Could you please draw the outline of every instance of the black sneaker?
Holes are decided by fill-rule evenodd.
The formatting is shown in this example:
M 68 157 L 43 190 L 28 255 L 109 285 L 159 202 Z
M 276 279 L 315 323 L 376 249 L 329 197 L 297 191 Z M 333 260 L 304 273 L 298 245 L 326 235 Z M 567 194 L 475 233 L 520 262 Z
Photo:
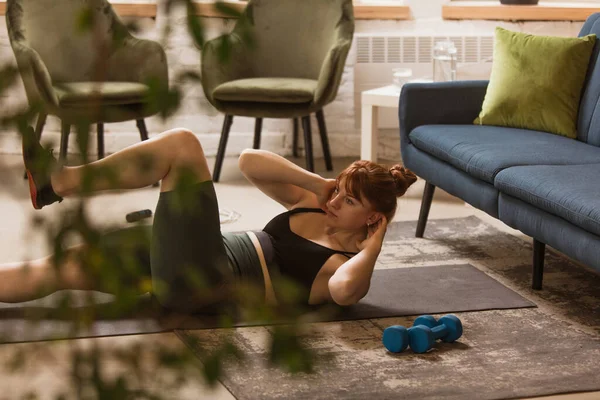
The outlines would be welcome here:
M 43 147 L 35 137 L 34 130 L 30 127 L 23 136 L 22 145 L 22 150 L 24 163 L 29 184 L 31 200 L 34 208 L 38 210 L 57 201 L 62 202 L 63 198 L 57 195 L 54 191 L 51 184 L 50 175 L 54 170 L 58 169 L 58 161 L 52 156 L 53 150 L 48 150 Z

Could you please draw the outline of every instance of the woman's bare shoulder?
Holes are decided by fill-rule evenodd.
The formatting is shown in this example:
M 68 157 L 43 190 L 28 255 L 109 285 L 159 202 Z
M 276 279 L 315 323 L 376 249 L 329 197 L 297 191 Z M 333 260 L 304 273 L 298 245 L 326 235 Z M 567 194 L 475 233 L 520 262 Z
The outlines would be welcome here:
M 307 192 L 307 195 L 303 197 L 300 201 L 295 204 L 291 205 L 286 209 L 291 210 L 299 208 L 320 208 L 320 207 L 319 203 L 315 194 L 311 192 Z

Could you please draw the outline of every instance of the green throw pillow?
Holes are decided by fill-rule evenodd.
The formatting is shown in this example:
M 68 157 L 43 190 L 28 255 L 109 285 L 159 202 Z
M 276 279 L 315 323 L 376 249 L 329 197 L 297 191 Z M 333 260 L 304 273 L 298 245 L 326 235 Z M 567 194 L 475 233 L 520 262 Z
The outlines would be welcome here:
M 497 26 L 495 33 L 494 59 L 489 84 L 479 116 L 474 122 L 475 124 L 514 127 L 548 132 L 572 138 L 577 138 L 577 117 L 581 94 L 590 58 L 596 38 L 593 34 L 578 38 L 539 36 L 509 31 Z

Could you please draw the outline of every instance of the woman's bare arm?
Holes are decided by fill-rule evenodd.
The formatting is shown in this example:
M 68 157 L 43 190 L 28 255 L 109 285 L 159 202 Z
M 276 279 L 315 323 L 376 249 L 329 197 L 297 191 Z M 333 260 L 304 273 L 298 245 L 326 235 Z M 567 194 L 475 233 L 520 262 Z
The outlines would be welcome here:
M 348 305 L 355 304 L 367 294 L 369 289 L 372 276 L 376 261 L 380 253 L 387 226 L 387 221 L 385 217 L 381 217 L 381 220 L 371 226 L 366 240 L 359 244 L 360 252 L 340 266 L 329 280 L 328 285 L 332 299 L 339 305 Z
M 355 304 L 365 296 L 368 292 L 372 275 L 379 252 L 369 248 L 366 248 L 340 266 L 334 274 L 329 280 L 328 285 L 331 296 L 335 303 L 343 306 Z
M 315 208 L 319 206 L 321 194 L 328 188 L 333 189 L 332 180 L 323 178 L 317 174 L 305 170 L 279 155 L 263 150 L 245 149 L 238 160 L 239 168 L 247 179 L 267 195 L 289 209 L 300 203 L 313 204 Z

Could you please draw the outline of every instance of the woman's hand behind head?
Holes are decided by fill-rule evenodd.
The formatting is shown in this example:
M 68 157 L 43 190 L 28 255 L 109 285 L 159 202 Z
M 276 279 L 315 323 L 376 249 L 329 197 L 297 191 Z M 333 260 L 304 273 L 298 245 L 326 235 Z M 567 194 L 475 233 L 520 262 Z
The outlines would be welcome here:
M 361 242 L 357 242 L 357 246 L 361 251 L 366 248 L 370 248 L 378 252 L 381 250 L 382 245 L 385 235 L 387 228 L 388 222 L 386 217 L 382 215 L 382 217 L 375 223 L 368 226 L 367 238 Z
M 320 189 L 316 192 L 318 203 L 319 201 L 319 207 L 325 211 L 329 210 L 328 209 L 327 203 L 331 198 L 333 193 L 336 187 L 336 179 L 328 179 L 324 178 Z

